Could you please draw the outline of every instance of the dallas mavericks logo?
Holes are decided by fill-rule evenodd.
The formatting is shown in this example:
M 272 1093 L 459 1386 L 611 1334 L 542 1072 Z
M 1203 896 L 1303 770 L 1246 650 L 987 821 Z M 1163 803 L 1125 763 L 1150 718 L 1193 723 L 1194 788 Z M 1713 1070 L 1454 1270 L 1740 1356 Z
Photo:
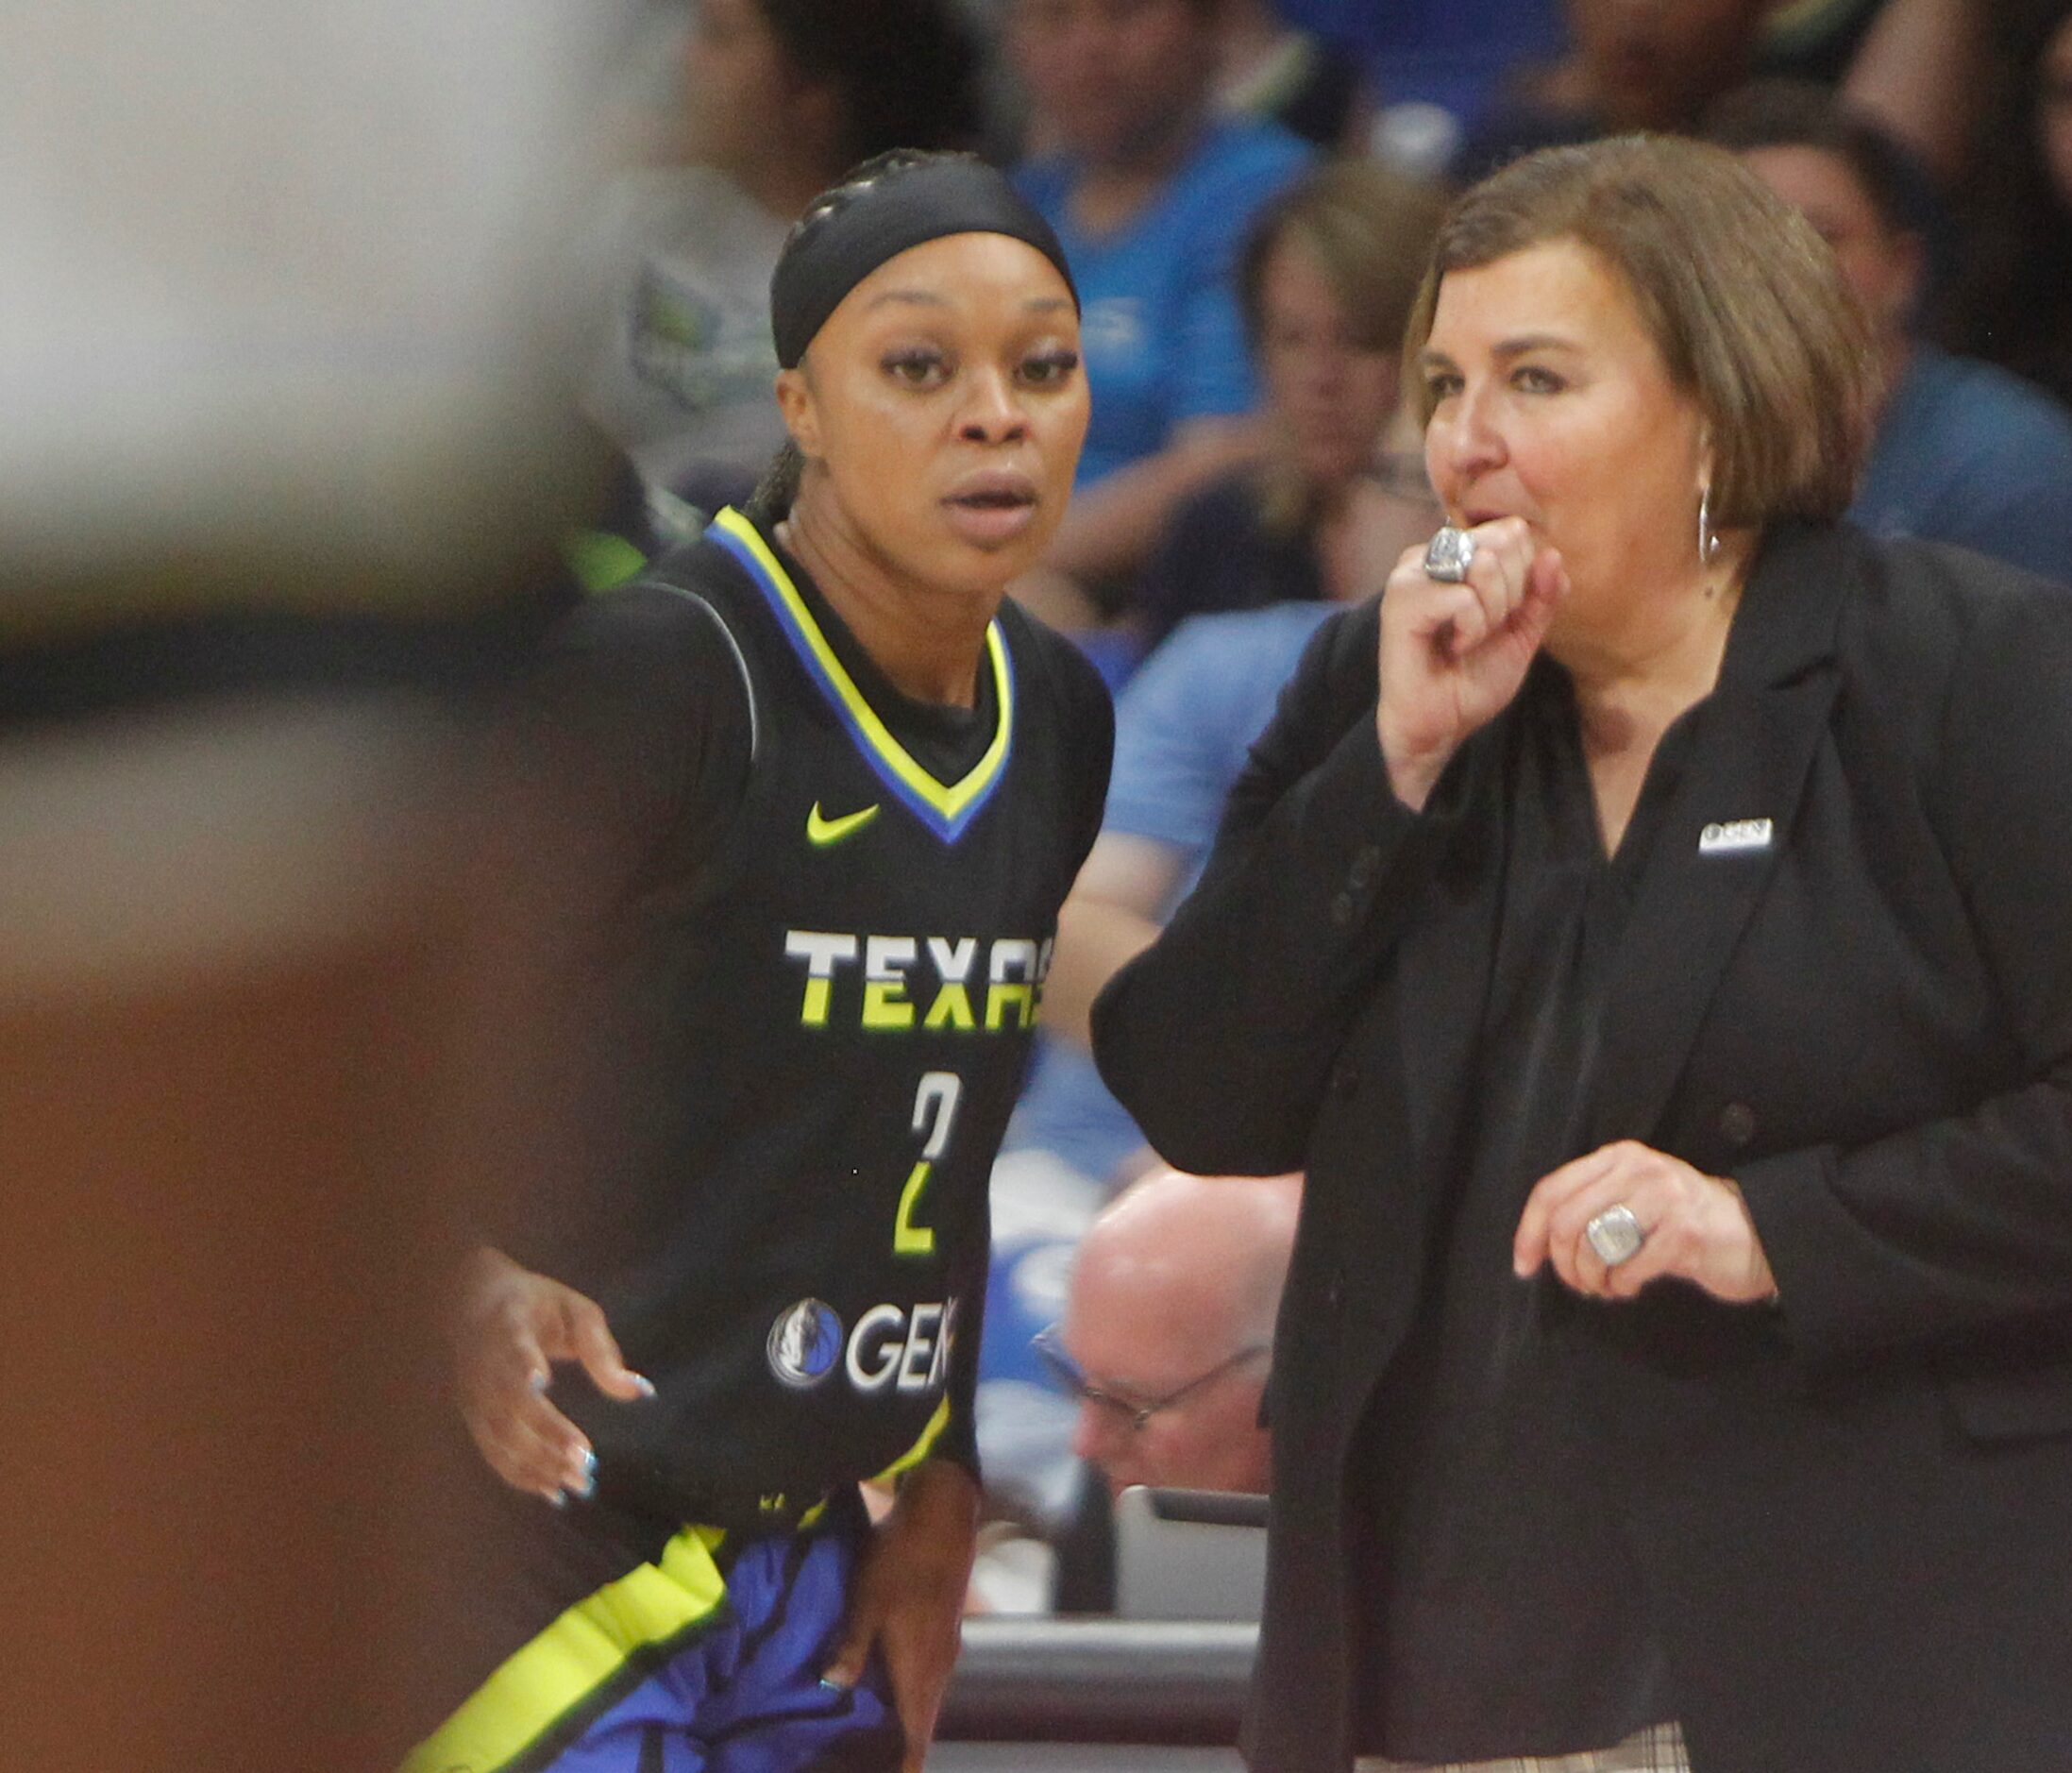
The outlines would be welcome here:
M 773 1323 L 766 1343 L 766 1357 L 771 1370 L 784 1384 L 798 1389 L 816 1386 L 834 1369 L 842 1355 L 844 1327 L 838 1315 L 826 1303 L 809 1297 L 782 1312 Z

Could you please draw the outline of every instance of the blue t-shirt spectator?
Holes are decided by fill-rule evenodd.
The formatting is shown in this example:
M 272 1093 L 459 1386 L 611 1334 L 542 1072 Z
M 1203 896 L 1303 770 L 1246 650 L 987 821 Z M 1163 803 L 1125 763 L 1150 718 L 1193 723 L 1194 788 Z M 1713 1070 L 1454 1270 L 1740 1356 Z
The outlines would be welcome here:
M 1259 207 L 1301 174 L 1312 156 L 1303 143 L 1276 127 L 1239 118 L 1209 123 L 1195 151 L 1137 215 L 1113 231 L 1089 235 L 1070 216 L 1073 164 L 1061 157 L 1032 161 L 1016 173 L 1016 184 L 1057 231 L 1082 298 L 1082 352 L 1093 399 L 1093 414 L 1075 483 L 1084 487 L 1166 447 L 1176 428 L 1193 418 L 1244 413 L 1256 397 L 1233 279 L 1234 259 Z
M 1192 886 L 1217 830 L 1225 798 L 1274 711 L 1279 694 L 1316 627 L 1339 606 L 1328 602 L 1301 602 L 1191 618 L 1180 624 L 1131 681 L 1118 702 L 1116 751 L 1103 830 L 1154 839 L 1179 852 L 1183 866 L 1161 922 Z M 1034 1072 L 1009 1129 L 1008 1149 L 1037 1147 L 1053 1152 L 1080 1174 L 1103 1182 L 1144 1142 L 1133 1121 L 1102 1083 L 1089 1054 L 1073 1043 L 1041 1038 Z
M 2072 415 L 2043 391 L 1995 366 L 1917 344 L 1880 421 L 1851 517 L 1880 537 L 1906 536 L 1962 545 L 2072 585 Z

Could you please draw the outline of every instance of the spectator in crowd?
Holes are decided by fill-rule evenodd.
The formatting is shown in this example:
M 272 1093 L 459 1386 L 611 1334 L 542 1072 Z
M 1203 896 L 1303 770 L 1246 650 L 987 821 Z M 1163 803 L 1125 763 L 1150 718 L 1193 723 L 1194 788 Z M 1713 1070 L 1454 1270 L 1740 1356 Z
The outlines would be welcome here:
M 2072 853 L 2065 756 L 2072 748 L 2072 601 L 2048 583 L 1969 551 L 1877 540 L 1846 522 L 1876 373 L 1866 325 L 1812 228 L 1726 151 L 1659 135 L 1538 153 L 1466 194 L 1444 223 L 1412 326 L 1429 467 L 1450 522 L 1365 605 L 1320 632 L 1236 788 L 1200 886 L 1095 1007 L 1103 1071 L 1169 1159 L 1207 1174 L 1306 1173 L 1276 1348 L 1271 1554 L 1248 1757 L 1255 1773 L 1472 1766 L 1744 1773 L 2060 1765 L 2072 1732 Z
M 1532 149 L 1637 130 L 1693 131 L 1710 102 L 1747 77 L 1769 0 L 1565 0 L 1574 54 L 1539 79 L 1525 82 L 1509 103 L 1493 108 L 1471 132 L 1455 159 L 1454 173 L 1462 183 L 1472 181 Z
M 2044 0 L 2026 8 L 2013 46 L 2008 120 L 1980 143 L 1982 163 L 1963 207 L 1972 228 L 1953 303 L 1952 336 L 1959 347 L 2044 385 L 2063 402 L 2072 403 L 2072 3 Z
M 1387 431 L 1399 405 L 1401 339 L 1418 278 L 1444 205 L 1441 194 L 1365 160 L 1327 164 L 1277 196 L 1260 213 L 1238 259 L 1238 300 L 1272 431 L 1267 454 L 1213 481 L 1180 506 L 1147 566 L 1134 601 L 1153 647 L 1188 615 L 1289 601 L 1342 601 L 1377 589 L 1403 548 L 1429 533 L 1432 508 L 1419 456 L 1385 454 Z
M 1221 42 L 1218 103 L 1227 112 L 1270 120 L 1322 150 L 1357 153 L 1365 149 L 1373 119 L 1373 100 L 1356 59 L 1347 48 L 1289 22 L 1269 0 L 1222 0 L 1219 25 Z
M 1778 8 L 1766 0 L 1565 0 L 1575 53 L 1543 74 L 1525 79 L 1511 103 L 1494 109 L 1470 135 L 1453 161 L 1456 177 L 1467 183 L 1530 149 L 1635 130 L 1695 133 L 1710 102 L 1754 76 L 1816 77 L 1841 91 L 1903 145 L 1919 190 L 1912 200 L 1928 204 L 1933 177 L 1949 177 L 1961 166 L 1970 143 L 1978 58 L 1971 0 L 1835 0 L 1825 6 Z
M 952 0 L 698 0 L 685 54 L 686 164 L 640 169 L 613 189 L 593 249 L 591 276 L 603 320 L 579 392 L 587 415 L 629 454 L 666 512 L 679 494 L 699 514 L 744 499 L 784 436 L 770 392 L 778 368 L 768 317 L 768 283 L 786 233 L 810 199 L 859 161 L 889 148 L 964 146 L 976 127 L 975 48 Z
M 1928 173 L 1946 184 L 1960 176 L 1973 152 L 1981 106 L 1984 38 L 1978 0 L 1799 0 L 1768 8 L 1751 71 L 1757 78 L 1805 78 L 1834 89 L 1886 129 Z
M 1014 0 L 1007 35 L 1016 66 L 1029 92 L 1043 150 L 1020 169 L 1017 183 L 1063 240 L 1087 309 L 1083 342 L 1094 412 L 1071 512 L 1048 558 L 1049 577 L 1028 581 L 1019 594 L 1065 627 L 1085 627 L 1114 611 L 1178 500 L 1212 475 L 1258 451 L 1263 439 L 1232 278 L 1238 247 L 1261 204 L 1299 176 L 1310 154 L 1303 143 L 1273 125 L 1217 115 L 1218 0 Z
M 1996 366 L 1953 356 L 1915 336 L 1912 324 L 1924 260 L 1920 238 L 1906 226 L 1904 168 L 1885 135 L 1815 85 L 1779 81 L 1749 87 L 1718 106 L 1708 132 L 1805 215 L 1833 250 L 1844 277 L 1872 326 L 1885 385 L 1870 452 L 1850 516 L 1876 533 L 1961 544 L 2072 584 L 2072 414 L 2040 391 Z
M 976 1605 L 1105 1613 L 1116 1605 L 1113 1497 L 1132 1483 L 1264 1493 L 1271 1451 L 1260 1406 L 1299 1201 L 1299 1178 L 1204 1179 L 1160 1167 L 1141 1175 L 1092 1219 L 1073 1257 L 1057 1321 L 1036 1334 L 1032 1351 L 1048 1370 L 1045 1395 L 1067 1405 L 1070 1443 L 1045 1502 L 1026 1471 L 1006 1471 L 987 1448 L 988 1492 L 1002 1515 L 975 1576 Z
M 1259 1410 L 1300 1198 L 1299 1177 L 1206 1179 L 1164 1168 L 1135 1182 L 1099 1215 L 1079 1246 L 1063 1321 L 1039 1341 L 1047 1363 L 1079 1405 L 1074 1451 L 1099 1469 L 1112 1495 L 1138 1484 L 1264 1493 L 1269 1480 L 1269 1439 Z

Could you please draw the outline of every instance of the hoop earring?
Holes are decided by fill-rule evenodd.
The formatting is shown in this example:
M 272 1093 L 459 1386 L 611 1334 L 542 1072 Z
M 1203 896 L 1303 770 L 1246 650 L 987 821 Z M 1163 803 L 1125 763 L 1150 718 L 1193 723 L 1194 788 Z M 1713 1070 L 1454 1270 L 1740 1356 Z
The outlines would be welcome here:
M 1697 517 L 1697 554 L 1702 565 L 1710 565 L 1717 555 L 1720 546 L 1720 536 L 1711 527 L 1710 520 L 1710 487 L 1702 486 Z

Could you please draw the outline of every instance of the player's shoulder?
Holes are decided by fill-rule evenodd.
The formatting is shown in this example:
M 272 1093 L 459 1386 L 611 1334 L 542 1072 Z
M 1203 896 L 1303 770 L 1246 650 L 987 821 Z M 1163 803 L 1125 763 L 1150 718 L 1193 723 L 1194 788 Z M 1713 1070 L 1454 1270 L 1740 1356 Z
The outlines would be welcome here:
M 665 553 L 630 583 L 587 596 L 554 625 L 541 649 L 541 675 L 548 680 L 573 675 L 615 689 L 633 701 L 652 697 L 665 704 L 707 694 L 732 701 L 746 674 L 745 652 L 751 643 L 733 561 L 707 542 L 693 542 Z
M 1096 667 L 1077 645 L 1010 599 L 1002 602 L 996 616 L 1015 669 L 1020 701 L 1048 701 L 1069 715 L 1080 710 L 1109 710 L 1109 692 Z

